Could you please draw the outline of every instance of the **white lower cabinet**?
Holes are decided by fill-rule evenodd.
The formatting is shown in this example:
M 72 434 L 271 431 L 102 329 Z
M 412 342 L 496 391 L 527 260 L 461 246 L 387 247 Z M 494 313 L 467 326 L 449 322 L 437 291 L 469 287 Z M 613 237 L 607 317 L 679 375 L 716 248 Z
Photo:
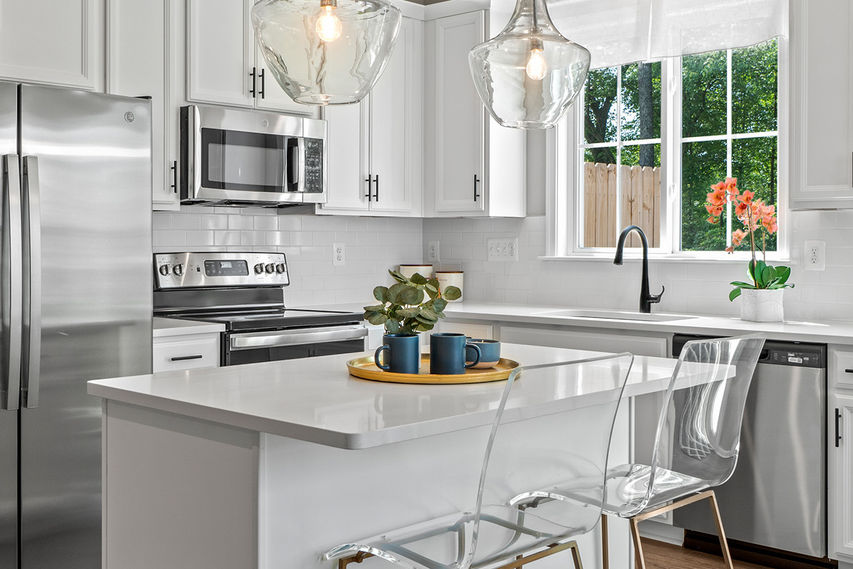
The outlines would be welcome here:
M 828 374 L 829 393 L 827 409 L 827 467 L 828 539 L 829 557 L 847 563 L 853 563 L 853 385 L 850 380 L 853 375 L 853 351 L 829 347 Z
M 155 338 L 153 342 L 153 372 L 170 371 L 203 368 L 218 367 L 220 359 L 220 333 L 207 333 L 205 334 L 193 334 Z

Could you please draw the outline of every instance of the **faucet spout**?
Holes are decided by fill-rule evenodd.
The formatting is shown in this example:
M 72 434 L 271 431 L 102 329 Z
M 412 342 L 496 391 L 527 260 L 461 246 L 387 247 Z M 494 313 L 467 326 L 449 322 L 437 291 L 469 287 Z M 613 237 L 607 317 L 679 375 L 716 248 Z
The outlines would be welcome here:
M 623 265 L 623 254 L 625 242 L 628 236 L 632 231 L 636 231 L 639 236 L 641 241 L 643 254 L 642 261 L 642 278 L 639 305 L 639 311 L 642 313 L 651 313 L 651 304 L 660 302 L 662 296 L 666 287 L 662 287 L 661 293 L 657 295 L 651 295 L 650 292 L 648 270 L 648 242 L 645 234 L 641 228 L 635 225 L 629 225 L 621 233 L 618 240 L 616 251 L 614 259 L 614 264 L 619 265 Z

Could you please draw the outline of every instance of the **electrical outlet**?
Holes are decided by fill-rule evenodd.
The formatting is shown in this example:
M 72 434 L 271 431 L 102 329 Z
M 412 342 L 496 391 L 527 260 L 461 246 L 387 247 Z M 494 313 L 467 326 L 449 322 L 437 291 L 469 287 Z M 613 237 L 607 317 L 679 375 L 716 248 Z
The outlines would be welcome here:
M 804 262 L 806 270 L 821 271 L 825 271 L 826 251 L 826 245 L 825 241 L 813 240 L 809 240 L 804 242 Z
M 487 245 L 488 249 L 488 261 L 503 261 L 518 260 L 518 238 L 501 238 L 499 239 L 488 239 Z
M 430 262 L 435 263 L 440 261 L 440 241 L 429 241 L 427 249 L 427 261 Z
M 346 264 L 345 251 L 345 245 L 341 243 L 334 243 L 333 246 L 333 266 L 342 266 Z

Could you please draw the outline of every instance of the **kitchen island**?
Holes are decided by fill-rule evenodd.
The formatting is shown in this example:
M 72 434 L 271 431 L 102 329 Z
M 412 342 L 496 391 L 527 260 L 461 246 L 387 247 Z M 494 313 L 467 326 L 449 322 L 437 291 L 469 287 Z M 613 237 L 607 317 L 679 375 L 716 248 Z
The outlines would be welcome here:
M 318 557 L 329 546 L 472 506 L 488 429 L 505 382 L 447 386 L 376 383 L 349 377 L 345 365 L 349 355 L 162 373 L 89 382 L 89 393 L 104 398 L 104 569 L 152 568 L 283 568 L 320 569 L 334 566 Z M 626 389 L 626 397 L 665 391 L 676 361 L 664 358 L 636 357 Z M 573 361 L 600 354 L 585 351 L 505 344 L 502 355 L 528 365 Z M 559 435 L 565 444 L 583 444 L 584 413 L 594 413 L 604 388 L 589 382 L 572 397 L 578 427 L 575 433 Z M 627 404 L 620 411 L 611 461 L 629 461 L 630 425 Z M 632 565 L 627 531 L 611 528 L 611 556 L 618 566 Z M 506 409 L 530 410 L 543 395 L 526 386 L 514 393 Z M 596 534 L 579 540 L 586 565 L 594 568 L 600 555 Z M 537 563 L 543 569 L 566 566 L 560 555 Z M 382 566 L 380 561 L 368 560 L 363 567 Z

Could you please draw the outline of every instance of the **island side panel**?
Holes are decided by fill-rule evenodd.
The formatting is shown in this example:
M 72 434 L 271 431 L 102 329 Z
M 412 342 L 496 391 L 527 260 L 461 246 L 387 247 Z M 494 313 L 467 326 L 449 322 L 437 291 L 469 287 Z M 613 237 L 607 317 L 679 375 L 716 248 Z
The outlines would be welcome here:
M 257 525 L 258 433 L 108 400 L 104 405 L 103 424 L 103 522 L 104 569 L 254 569 L 257 565 Z
M 337 564 L 320 560 L 321 553 L 332 546 L 472 507 L 489 427 L 479 427 L 360 450 L 345 450 L 263 433 L 260 440 L 259 505 L 259 569 L 295 567 L 302 569 L 333 569 Z M 553 444 L 584 445 L 586 414 L 600 412 L 594 406 L 576 410 L 571 433 L 533 433 L 518 431 L 508 434 L 521 445 L 531 436 L 552 436 Z M 610 519 L 610 556 L 612 566 L 634 567 L 627 524 L 624 520 Z M 611 460 L 620 465 L 629 459 L 629 421 L 627 405 L 623 405 L 615 430 Z M 598 567 L 601 562 L 600 527 L 578 539 L 585 567 Z M 537 569 L 564 569 L 571 564 L 567 551 L 536 562 Z M 386 563 L 371 558 L 357 567 L 387 567 Z M 445 555 L 450 555 L 449 548 L 442 548 Z

